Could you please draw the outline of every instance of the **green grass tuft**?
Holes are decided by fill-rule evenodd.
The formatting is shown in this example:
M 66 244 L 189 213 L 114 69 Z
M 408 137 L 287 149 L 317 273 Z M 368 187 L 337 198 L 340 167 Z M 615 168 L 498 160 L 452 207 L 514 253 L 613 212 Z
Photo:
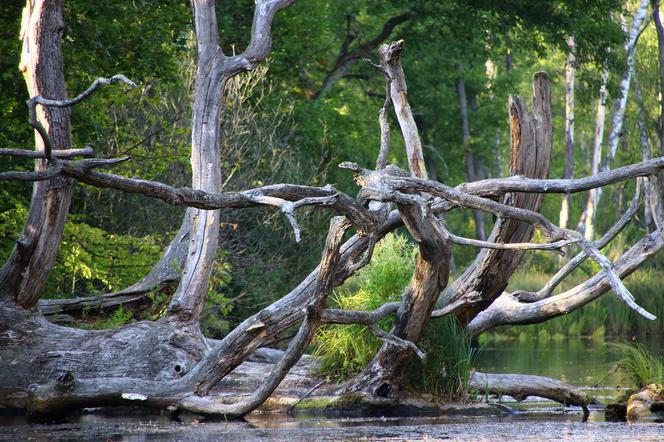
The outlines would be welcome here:
M 427 355 L 425 361 L 414 360 L 408 370 L 407 382 L 410 387 L 422 393 L 428 393 L 438 399 L 463 400 L 473 353 L 469 343 L 456 319 L 447 317 L 430 321 L 418 345 Z M 398 301 L 415 268 L 416 248 L 403 236 L 389 235 L 376 246 L 371 263 L 350 280 L 331 297 L 332 307 L 353 310 L 374 310 L 386 302 Z M 314 355 L 319 358 L 321 374 L 339 382 L 345 381 L 362 370 L 371 360 L 383 344 L 366 327 L 358 325 L 334 325 L 321 328 L 316 335 Z M 392 327 L 392 318 L 386 318 L 378 325 L 386 331 Z
M 468 399 L 467 390 L 470 370 L 475 359 L 476 351 L 472 349 L 470 341 L 465 335 L 461 326 L 455 317 L 448 316 L 438 319 L 431 319 L 420 340 L 419 346 L 427 355 L 424 361 L 417 359 L 413 361 L 407 373 L 407 380 L 411 387 L 421 392 L 430 394 L 436 399 L 442 399 L 464 401 Z
M 660 384 L 664 382 L 664 359 L 656 357 L 650 353 L 642 344 L 620 343 L 610 343 L 611 348 L 621 356 L 621 359 L 616 363 L 616 367 L 630 386 L 637 389 L 649 384 L 656 383 Z

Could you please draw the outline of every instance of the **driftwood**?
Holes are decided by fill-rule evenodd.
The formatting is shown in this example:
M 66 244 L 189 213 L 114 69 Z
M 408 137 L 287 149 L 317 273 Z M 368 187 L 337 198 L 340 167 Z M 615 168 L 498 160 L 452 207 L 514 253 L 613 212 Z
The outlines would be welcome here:
M 535 396 L 550 399 L 568 406 L 581 406 L 586 414 L 588 412 L 588 404 L 597 404 L 597 401 L 591 398 L 584 392 L 579 390 L 564 382 L 546 377 L 531 375 L 509 374 L 499 374 L 472 372 L 469 379 L 469 388 L 480 394 L 507 395 L 518 401 L 524 400 L 529 396 Z
M 0 355 L 0 409 L 17 409 L 37 413 L 52 413 L 73 408 L 115 405 L 134 405 L 239 418 L 262 405 L 301 357 L 320 323 L 364 324 L 385 343 L 364 371 L 344 386 L 344 393 L 357 393 L 370 402 L 398 403 L 405 369 L 413 355 L 424 356 L 416 344 L 448 279 L 451 242 L 484 249 L 462 279 L 469 282 L 468 288 L 457 283 L 444 297 L 444 307 L 436 316 L 454 313 L 466 317 L 471 336 L 503 323 L 531 323 L 571 311 L 611 289 L 632 309 L 650 319 L 655 318 L 638 305 L 621 280 L 661 248 L 664 225 L 658 184 L 651 181 L 649 197 L 658 231 L 648 234 L 613 264 L 600 251 L 603 242 L 590 242 L 577 232 L 558 227 L 537 212 L 544 193 L 573 193 L 659 172 L 664 166 L 664 158 L 657 158 L 582 179 L 546 180 L 551 147 L 550 100 L 547 76 L 536 74 L 533 113 L 528 112 L 521 98 L 512 99 L 513 173 L 530 175 L 478 181 L 453 187 L 428 179 L 418 129 L 409 106 L 401 60 L 403 40 L 380 47 L 380 68 L 387 78 L 387 92 L 398 119 L 407 150 L 409 172 L 384 164 L 390 141 L 385 105 L 381 114 L 381 152 L 376 171 L 347 162 L 340 166 L 353 171 L 360 190 L 355 198 L 331 187 L 278 184 L 237 192 L 224 192 L 218 166 L 219 119 L 226 80 L 259 64 L 270 53 L 272 20 L 278 11 L 292 4 L 293 0 L 258 0 L 248 48 L 238 55 L 224 56 L 219 45 L 214 1 L 193 0 L 198 50 L 198 68 L 194 96 L 192 151 L 193 187 L 178 188 L 159 182 L 124 177 L 99 171 L 127 158 L 70 160 L 58 154 L 59 140 L 41 114 L 50 110 L 66 110 L 109 80 L 101 79 L 75 99 L 46 99 L 35 93 L 31 100 L 30 124 L 36 129 L 40 148 L 35 172 L 0 172 L 0 179 L 36 180 L 33 207 L 27 223 L 40 227 L 19 240 L 0 277 Z M 68 200 L 65 191 L 51 188 L 56 182 L 67 186 L 74 181 L 143 195 L 188 208 L 190 227 L 181 231 L 177 238 L 188 236 L 179 284 L 162 319 L 131 324 L 114 330 L 88 331 L 54 325 L 33 308 L 40 297 L 31 278 L 42 253 L 47 255 L 40 270 L 48 275 L 50 251 L 43 252 L 44 240 L 56 250 Z M 198 323 L 217 249 L 219 209 L 243 209 L 269 205 L 281 211 L 290 223 L 297 241 L 301 234 L 295 211 L 304 206 L 322 207 L 334 212 L 320 264 L 292 292 L 248 318 L 218 342 L 203 337 Z M 419 253 L 415 271 L 399 302 L 387 304 L 372 312 L 324 310 L 325 300 L 329 293 L 370 261 L 373 248 L 386 234 L 403 225 L 418 245 Z M 574 290 L 528 303 L 502 292 L 524 250 L 562 251 L 575 246 L 601 266 L 602 271 Z M 249 394 L 238 394 L 226 383 L 241 366 L 280 333 L 299 326 L 286 351 L 278 355 L 271 370 Z M 444 228 L 441 217 L 448 211 L 467 207 L 497 216 L 493 235 L 487 240 L 460 237 Z M 173 274 L 163 259 L 151 274 L 119 296 L 102 297 L 102 303 L 119 301 L 154 286 Z M 495 392 L 510 384 L 503 378 L 484 375 L 484 387 Z M 394 326 L 388 333 L 375 326 L 378 320 L 394 314 Z M 571 394 L 552 397 L 567 403 L 584 401 Z M 530 242 L 535 228 L 543 234 L 545 243 Z M 42 309 L 68 308 L 63 304 L 43 302 Z M 342 244 L 343 235 L 352 228 L 356 233 Z M 63 10 L 56 8 L 51 11 L 59 22 Z M 51 218 L 43 220 L 45 201 Z M 552 389 L 556 381 L 538 380 Z M 616 224 L 621 229 L 631 215 Z M 121 75 L 114 79 L 134 84 Z M 34 157 L 19 150 L 18 156 Z M 76 300 L 76 306 L 90 301 Z

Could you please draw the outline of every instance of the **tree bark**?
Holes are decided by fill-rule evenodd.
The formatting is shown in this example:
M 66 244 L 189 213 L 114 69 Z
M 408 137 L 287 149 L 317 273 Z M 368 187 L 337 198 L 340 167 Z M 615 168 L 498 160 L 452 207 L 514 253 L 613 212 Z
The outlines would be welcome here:
M 605 121 L 607 92 L 606 85 L 609 73 L 607 69 L 604 69 L 601 76 L 598 102 L 595 122 L 595 126 L 593 150 L 591 166 L 591 175 L 595 175 L 599 172 L 602 155 L 602 147 Z M 598 200 L 597 189 L 591 189 L 588 193 L 585 210 L 581 217 L 580 224 L 584 219 L 584 235 L 587 240 L 591 240 L 594 236 L 595 218 L 595 214 Z
M 390 334 L 403 341 L 416 345 L 424 328 L 427 324 L 438 294 L 446 285 L 449 277 L 450 245 L 444 237 L 433 212 L 419 204 L 398 204 L 399 214 L 409 232 L 418 245 L 419 251 L 416 268 L 409 285 L 405 290 Z M 360 392 L 371 398 L 398 400 L 405 370 L 413 354 L 412 346 L 396 345 L 392 342 L 386 342 L 368 365 L 347 387 L 346 392 Z M 402 40 L 381 47 L 379 53 L 381 64 L 391 79 L 391 88 L 392 100 L 400 124 L 406 147 L 411 175 L 420 178 L 427 178 L 419 134 L 407 99 L 405 78 L 400 61 L 403 44 Z
M 533 81 L 533 101 L 532 112 L 528 112 L 527 107 L 519 97 L 511 97 L 509 106 L 510 114 L 512 160 L 511 161 L 511 174 L 535 178 L 544 178 L 548 177 L 551 155 L 553 130 L 552 126 L 550 84 L 545 74 L 537 73 Z M 485 249 L 480 251 L 475 260 L 454 283 L 442 292 L 439 304 L 443 307 L 454 304 L 463 299 L 473 299 L 473 304 L 462 303 L 463 308 L 455 313 L 463 325 L 489 305 L 502 293 L 523 255 L 524 251 L 491 250 Z M 534 231 L 531 225 L 508 219 L 498 219 L 489 237 L 490 242 L 498 243 L 525 242 L 530 239 Z M 505 195 L 503 203 L 517 207 L 537 211 L 541 205 L 542 197 L 534 194 L 516 193 Z
M 31 205 L 25 225 L 11 255 L 0 271 L 0 297 L 10 298 L 25 308 L 31 308 L 37 303 L 55 261 L 72 195 L 72 185 L 68 177 L 58 176 L 47 181 L 34 183 Z M 30 97 L 39 96 L 55 99 L 66 99 L 63 57 L 61 43 L 65 24 L 62 0 L 36 0 L 27 2 L 24 12 L 21 35 L 23 41 L 20 68 L 24 76 Z M 37 120 L 45 129 L 53 149 L 69 149 L 71 145 L 70 112 L 69 108 L 53 108 L 40 106 L 37 110 Z M 44 140 L 35 132 L 36 151 L 45 151 Z M 36 160 L 35 171 L 43 171 L 47 165 L 47 160 Z
M 535 396 L 550 399 L 568 406 L 581 406 L 587 414 L 589 404 L 598 403 L 585 393 L 564 382 L 542 376 L 511 374 L 500 374 L 472 372 L 469 381 L 469 388 L 474 390 L 479 394 L 509 395 L 518 401 L 524 400 L 529 396 Z
M 465 81 L 462 71 L 461 63 L 457 62 L 455 66 L 458 75 L 457 82 L 457 92 L 459 103 L 463 144 L 465 155 L 466 171 L 469 182 L 477 181 L 477 176 L 473 153 L 470 147 L 470 134 L 468 114 L 468 108 L 466 92 Z M 486 238 L 483 218 L 481 212 L 477 210 L 472 210 L 475 227 L 476 237 L 479 240 L 485 240 Z
M 569 36 L 567 41 L 569 50 L 567 58 L 566 71 L 565 117 L 565 138 L 566 142 L 565 161 L 565 169 L 564 178 L 569 179 L 573 178 L 574 161 L 574 93 L 575 71 L 574 38 Z M 560 228 L 567 228 L 570 220 L 571 198 L 571 194 L 563 194 L 559 222 Z
M 192 123 L 192 145 L 191 150 L 192 184 L 193 189 L 217 193 L 221 191 L 222 181 L 220 165 L 220 115 L 225 85 L 229 77 L 224 70 L 223 63 L 224 59 L 219 44 L 214 2 L 207 0 L 194 0 L 192 4 L 194 8 L 196 34 L 198 50 L 198 63 L 195 84 Z M 217 255 L 220 214 L 219 210 L 209 210 L 192 209 L 189 249 L 179 285 L 168 308 L 169 315 L 185 321 L 197 321 L 202 310 L 214 261 Z

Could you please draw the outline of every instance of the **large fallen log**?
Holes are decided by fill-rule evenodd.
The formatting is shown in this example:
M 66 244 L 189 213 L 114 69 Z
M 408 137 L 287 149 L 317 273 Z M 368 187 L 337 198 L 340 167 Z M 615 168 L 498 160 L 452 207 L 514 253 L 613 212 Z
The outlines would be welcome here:
M 596 399 L 590 397 L 584 392 L 564 382 L 547 377 L 532 375 L 483 373 L 475 371 L 471 373 L 469 380 L 469 388 L 482 393 L 500 395 L 509 395 L 519 402 L 530 396 L 536 396 L 550 399 L 568 406 L 581 406 L 586 414 L 588 410 L 588 405 L 598 403 Z

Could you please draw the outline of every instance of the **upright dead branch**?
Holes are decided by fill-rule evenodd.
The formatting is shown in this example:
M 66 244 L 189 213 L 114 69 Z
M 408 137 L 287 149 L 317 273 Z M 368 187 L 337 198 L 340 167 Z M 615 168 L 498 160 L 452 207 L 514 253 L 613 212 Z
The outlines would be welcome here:
M 399 214 L 409 232 L 418 245 L 419 251 L 415 272 L 408 286 L 402 294 L 401 303 L 397 311 L 393 327 L 390 334 L 409 345 L 398 345 L 387 340 L 368 366 L 348 386 L 347 391 L 364 393 L 371 398 L 398 398 L 406 366 L 412 357 L 414 347 L 417 343 L 428 321 L 439 291 L 447 284 L 451 251 L 450 246 L 439 226 L 437 220 L 428 206 L 414 200 L 397 202 Z M 391 80 L 390 90 L 393 103 L 405 142 L 410 172 L 415 178 L 427 178 L 419 135 L 407 98 L 405 77 L 400 62 L 403 40 L 382 46 L 379 50 L 381 65 L 388 74 Z M 384 190 L 369 177 L 358 180 L 365 183 L 365 189 L 369 190 L 374 184 L 379 186 L 372 190 L 380 194 Z M 384 195 L 388 199 L 394 195 Z
M 552 127 L 550 85 L 549 81 L 544 73 L 535 74 L 533 82 L 533 109 L 530 113 L 520 97 L 512 97 L 509 104 L 512 147 L 511 174 L 540 179 L 548 176 L 551 155 L 553 131 Z M 524 251 L 489 250 L 485 249 L 480 252 L 473 263 L 464 272 L 461 276 L 442 293 L 440 301 L 441 307 L 458 303 L 462 298 L 473 302 L 457 304 L 461 307 L 456 313 L 462 323 L 466 323 L 502 293 L 523 255 Z M 526 242 L 532 237 L 533 229 L 531 225 L 514 220 L 498 218 L 487 241 L 497 243 Z M 534 194 L 514 193 L 505 195 L 503 203 L 511 206 L 537 211 L 541 204 L 542 196 Z M 443 310 L 434 312 L 434 317 L 442 314 Z
M 198 55 L 198 62 L 195 86 L 192 125 L 192 184 L 194 189 L 217 193 L 221 191 L 222 181 L 219 156 L 220 130 L 220 115 L 226 82 L 234 75 L 252 68 L 267 56 L 271 47 L 271 28 L 273 17 L 279 10 L 292 4 L 294 0 L 259 0 L 256 5 L 249 47 L 239 56 L 226 57 L 222 52 L 219 43 L 214 0 L 193 0 Z M 187 322 L 198 321 L 208 289 L 210 276 L 217 253 L 220 215 L 218 210 L 195 210 L 191 214 L 190 244 L 180 283 L 169 305 L 169 316 Z
M 379 50 L 380 64 L 391 80 L 390 91 L 392 101 L 406 146 L 409 168 L 413 175 L 419 177 L 426 178 L 427 174 L 423 155 L 422 146 L 415 121 L 408 101 L 407 92 L 407 88 L 403 71 L 400 61 L 401 54 L 404 42 L 402 39 L 398 41 L 381 46 Z
M 69 179 L 57 175 L 47 181 L 34 184 L 32 201 L 23 231 L 11 255 L 0 271 L 0 297 L 8 298 L 27 308 L 35 305 L 45 284 L 56 257 L 72 195 L 72 187 Z M 63 100 L 66 96 L 63 59 L 61 43 L 64 26 L 63 0 L 47 1 L 28 1 L 24 10 L 21 37 L 23 42 L 20 69 L 23 73 L 30 97 L 43 96 Z M 68 108 L 41 107 L 36 112 L 36 121 L 42 126 L 53 149 L 67 149 L 71 148 L 70 112 Z M 46 153 L 46 142 L 36 133 L 35 150 Z M 45 170 L 47 164 L 46 160 L 37 160 L 35 166 L 37 172 Z

